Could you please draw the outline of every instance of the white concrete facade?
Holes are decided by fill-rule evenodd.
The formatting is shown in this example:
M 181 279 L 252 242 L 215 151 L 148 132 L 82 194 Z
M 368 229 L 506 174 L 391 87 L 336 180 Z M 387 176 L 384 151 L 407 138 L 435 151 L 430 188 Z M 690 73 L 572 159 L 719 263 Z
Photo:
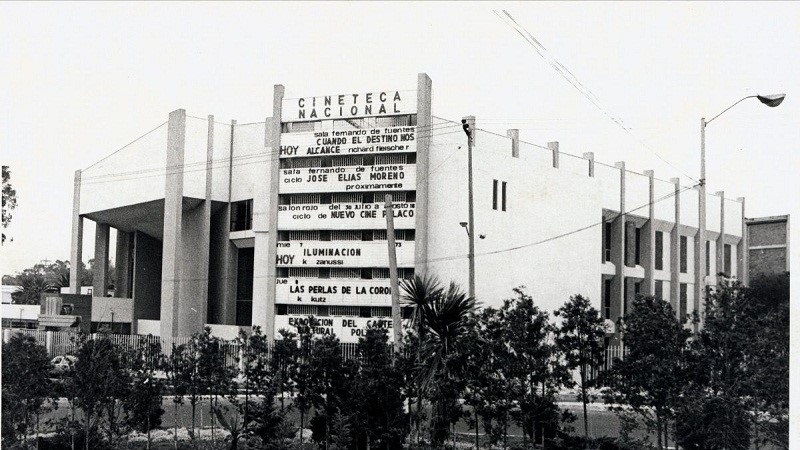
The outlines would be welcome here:
M 132 330 L 174 336 L 188 335 L 211 323 L 219 334 L 256 324 L 271 335 L 309 315 L 326 318 L 317 332 L 337 334 L 343 342 L 356 342 L 365 327 L 391 325 L 384 194 L 394 195 L 397 262 L 402 277 L 424 272 L 468 286 L 468 238 L 460 222 L 467 221 L 467 138 L 459 122 L 436 118 L 431 79 L 421 73 L 412 88 L 288 98 L 282 85 L 275 85 L 272 116 L 259 123 L 239 124 L 192 117 L 182 110 L 172 111 L 167 122 L 131 144 L 75 175 L 75 204 L 72 224 L 73 268 L 81 256 L 84 218 L 97 222 L 100 230 L 119 229 L 116 255 L 126 255 L 125 271 L 118 270 L 115 293 L 133 303 Z M 680 313 L 701 309 L 694 296 L 697 275 L 713 286 L 717 273 L 726 269 L 731 277 L 743 273 L 743 199 L 730 200 L 721 193 L 706 196 L 709 275 L 694 268 L 699 202 L 697 189 L 659 178 L 653 171 L 634 172 L 623 163 L 607 164 L 596 161 L 592 152 L 576 157 L 552 142 L 542 146 L 520 141 L 517 129 L 502 135 L 483 130 L 477 117 L 473 152 L 476 273 L 476 297 L 483 306 L 500 306 L 516 286 L 524 286 L 544 310 L 554 311 L 573 294 L 584 294 L 612 321 L 623 313 L 636 292 L 660 295 Z M 108 231 L 99 233 L 96 248 L 108 258 Z

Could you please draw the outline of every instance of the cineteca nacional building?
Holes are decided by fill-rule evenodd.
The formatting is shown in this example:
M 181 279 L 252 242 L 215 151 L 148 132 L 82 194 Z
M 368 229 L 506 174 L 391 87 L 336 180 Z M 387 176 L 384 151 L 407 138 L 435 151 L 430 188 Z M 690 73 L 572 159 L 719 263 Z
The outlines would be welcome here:
M 320 319 L 318 333 L 334 333 L 344 342 L 355 342 L 368 326 L 391 326 L 391 304 L 384 196 L 392 193 L 398 272 L 401 278 L 425 272 L 468 288 L 468 145 L 462 121 L 436 117 L 431 78 L 421 73 L 415 83 L 398 88 L 310 97 L 287 93 L 283 85 L 275 85 L 271 117 L 260 123 L 219 122 L 212 116 L 194 117 L 179 109 L 169 114 L 168 120 L 136 141 L 75 174 L 72 228 L 72 293 L 77 293 L 77 262 L 82 260 L 83 228 L 90 220 L 96 226 L 94 308 L 115 307 L 117 322 L 127 320 L 133 333 L 186 337 L 210 324 L 215 333 L 230 337 L 241 327 L 257 325 L 273 336 L 312 315 Z M 584 294 L 611 321 L 623 313 L 636 293 L 651 293 L 671 302 L 680 315 L 698 308 L 703 285 L 715 285 L 717 273 L 744 274 L 743 199 L 727 199 L 722 192 L 707 195 L 705 234 L 698 239 L 698 189 L 656 177 L 652 171 L 634 172 L 621 161 L 610 165 L 595 161 L 592 152 L 576 156 L 561 151 L 556 141 L 541 146 L 521 141 L 517 129 L 502 135 L 482 130 L 479 119 L 468 118 L 474 138 L 473 165 L 476 295 L 482 305 L 498 305 L 522 284 L 544 310 L 555 310 L 573 294 Z M 116 280 L 108 280 L 109 252 L 115 251 Z M 106 285 L 115 284 L 114 298 L 106 298 Z M 116 243 L 110 242 L 110 228 L 117 229 Z M 93 314 L 92 321 L 108 321 Z

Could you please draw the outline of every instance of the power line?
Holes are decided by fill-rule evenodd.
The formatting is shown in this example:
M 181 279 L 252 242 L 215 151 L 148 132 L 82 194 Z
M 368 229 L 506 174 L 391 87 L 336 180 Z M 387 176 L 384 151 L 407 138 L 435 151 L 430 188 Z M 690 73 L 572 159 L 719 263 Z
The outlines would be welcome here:
M 507 20 L 495 9 L 494 14 L 506 24 L 517 32 L 537 53 L 543 59 L 563 78 L 600 111 L 642 146 L 661 160 L 693 181 L 700 182 L 695 178 L 679 168 L 663 157 L 637 136 L 616 117 L 609 112 L 601 103 L 598 97 L 588 88 L 568 69 L 549 53 L 545 47 L 525 28 L 516 21 L 507 10 L 501 10 L 508 19 Z

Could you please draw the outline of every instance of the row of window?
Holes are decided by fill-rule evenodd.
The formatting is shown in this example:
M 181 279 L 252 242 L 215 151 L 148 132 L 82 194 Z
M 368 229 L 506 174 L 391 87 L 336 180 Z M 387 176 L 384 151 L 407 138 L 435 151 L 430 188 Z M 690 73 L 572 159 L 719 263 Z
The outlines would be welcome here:
M 278 232 L 278 241 L 284 242 L 289 241 L 384 241 L 388 239 L 387 230 L 383 229 L 375 230 L 282 230 Z M 415 229 L 395 229 L 394 236 L 396 241 L 415 241 Z
M 276 315 L 296 315 L 320 317 L 328 317 L 332 316 L 368 318 L 375 317 L 391 317 L 391 306 L 384 306 L 378 307 L 374 306 L 335 306 L 313 305 L 279 304 L 276 304 Z M 402 307 L 401 312 L 403 318 L 410 318 L 413 308 L 409 307 Z
M 393 202 L 416 202 L 416 191 L 393 191 L 391 192 L 366 192 L 310 193 L 284 194 L 279 195 L 279 205 L 319 204 L 356 203 L 381 203 L 385 201 L 386 194 L 391 194 Z
M 612 283 L 612 279 L 603 279 L 603 317 L 606 319 L 612 319 L 611 315 Z M 679 316 L 684 322 L 687 318 L 688 288 L 688 283 L 679 283 Z M 654 296 L 660 299 L 664 299 L 663 288 L 664 280 L 655 280 L 654 287 L 655 289 Z M 623 315 L 627 314 L 630 300 L 629 294 L 628 283 L 624 283 L 624 291 L 623 295 L 626 300 L 623 305 Z M 634 293 L 634 297 L 641 293 L 641 282 L 633 283 Z
M 626 227 L 624 240 L 625 248 L 626 264 L 631 265 L 641 265 L 641 228 L 635 227 Z M 654 248 L 655 270 L 664 270 L 664 233 L 661 231 L 655 231 L 655 237 Z M 611 221 L 605 221 L 603 225 L 603 262 L 611 262 L 612 236 L 612 227 L 613 225 Z M 679 269 L 680 273 L 688 273 L 688 236 L 679 236 Z M 731 274 L 732 260 L 732 246 L 729 244 L 724 244 L 724 250 L 723 267 L 721 272 L 727 274 Z M 710 275 L 710 262 L 711 258 L 710 241 L 706 240 L 706 275 Z M 635 246 L 632 256 L 627 248 L 628 239 L 631 228 L 635 234 L 633 241 Z
M 301 158 L 284 158 L 280 160 L 280 169 L 299 168 L 315 168 L 338 167 L 366 166 L 396 164 L 416 164 L 416 153 L 391 153 L 393 154 L 359 155 L 325 156 Z
M 493 182 L 493 210 L 498 210 L 498 206 L 499 204 L 502 211 L 506 211 L 507 189 L 507 182 L 503 181 L 499 181 L 495 179 Z M 500 202 L 497 201 L 500 200 Z
M 277 270 L 277 277 L 282 278 L 309 278 L 332 279 L 390 279 L 390 272 L 388 268 L 355 268 L 295 267 L 284 268 L 279 267 Z M 398 268 L 398 279 L 409 279 L 414 277 L 414 268 Z
M 282 133 L 312 132 L 317 131 L 344 130 L 351 130 L 399 126 L 417 126 L 417 118 L 416 114 L 403 115 L 341 119 L 282 123 Z

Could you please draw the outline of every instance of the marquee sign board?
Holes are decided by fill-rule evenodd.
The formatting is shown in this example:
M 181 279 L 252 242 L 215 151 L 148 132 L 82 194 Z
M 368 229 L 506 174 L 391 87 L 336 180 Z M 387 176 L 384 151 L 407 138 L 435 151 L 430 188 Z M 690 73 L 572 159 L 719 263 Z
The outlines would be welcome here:
M 281 143 L 279 154 L 281 158 L 339 155 L 411 152 L 416 152 L 416 126 L 394 126 L 388 127 L 364 129 L 319 131 L 304 133 L 285 133 L 281 135 Z
M 286 98 L 282 100 L 282 106 L 281 117 L 283 122 L 312 121 L 366 117 L 373 116 L 386 116 L 406 114 L 417 114 L 417 90 L 405 91 L 390 90 L 386 91 L 351 94 L 342 94 L 312 97 Z
M 291 277 L 276 279 L 276 302 L 291 304 L 370 306 L 391 306 L 391 291 L 389 279 L 379 280 L 342 279 L 337 280 L 312 278 L 300 278 Z
M 278 205 L 278 220 L 282 230 L 309 230 L 322 229 L 339 230 L 362 229 L 386 229 L 385 203 L 334 203 L 332 204 L 312 204 Z M 393 202 L 394 229 L 413 229 L 415 225 L 415 202 Z
M 289 241 L 277 243 L 277 266 L 282 267 L 389 267 L 387 241 Z M 396 241 L 396 250 L 398 267 L 413 267 L 414 261 L 414 241 Z
M 331 335 L 336 335 L 342 343 L 357 343 L 360 337 L 364 337 L 369 327 L 378 327 L 387 329 L 390 343 L 393 339 L 392 326 L 392 317 L 365 318 L 357 317 L 342 317 L 333 316 L 329 317 L 315 317 L 315 323 L 310 326 L 311 333 L 318 336 Z M 276 340 L 281 338 L 279 332 L 282 328 L 297 333 L 297 327 L 309 327 L 309 316 L 295 315 L 276 315 L 275 320 Z M 408 326 L 408 320 L 403 320 L 403 327 Z
M 371 191 L 416 190 L 416 166 L 412 164 L 383 164 L 385 165 L 299 168 L 280 169 L 280 193 L 354 192 Z

